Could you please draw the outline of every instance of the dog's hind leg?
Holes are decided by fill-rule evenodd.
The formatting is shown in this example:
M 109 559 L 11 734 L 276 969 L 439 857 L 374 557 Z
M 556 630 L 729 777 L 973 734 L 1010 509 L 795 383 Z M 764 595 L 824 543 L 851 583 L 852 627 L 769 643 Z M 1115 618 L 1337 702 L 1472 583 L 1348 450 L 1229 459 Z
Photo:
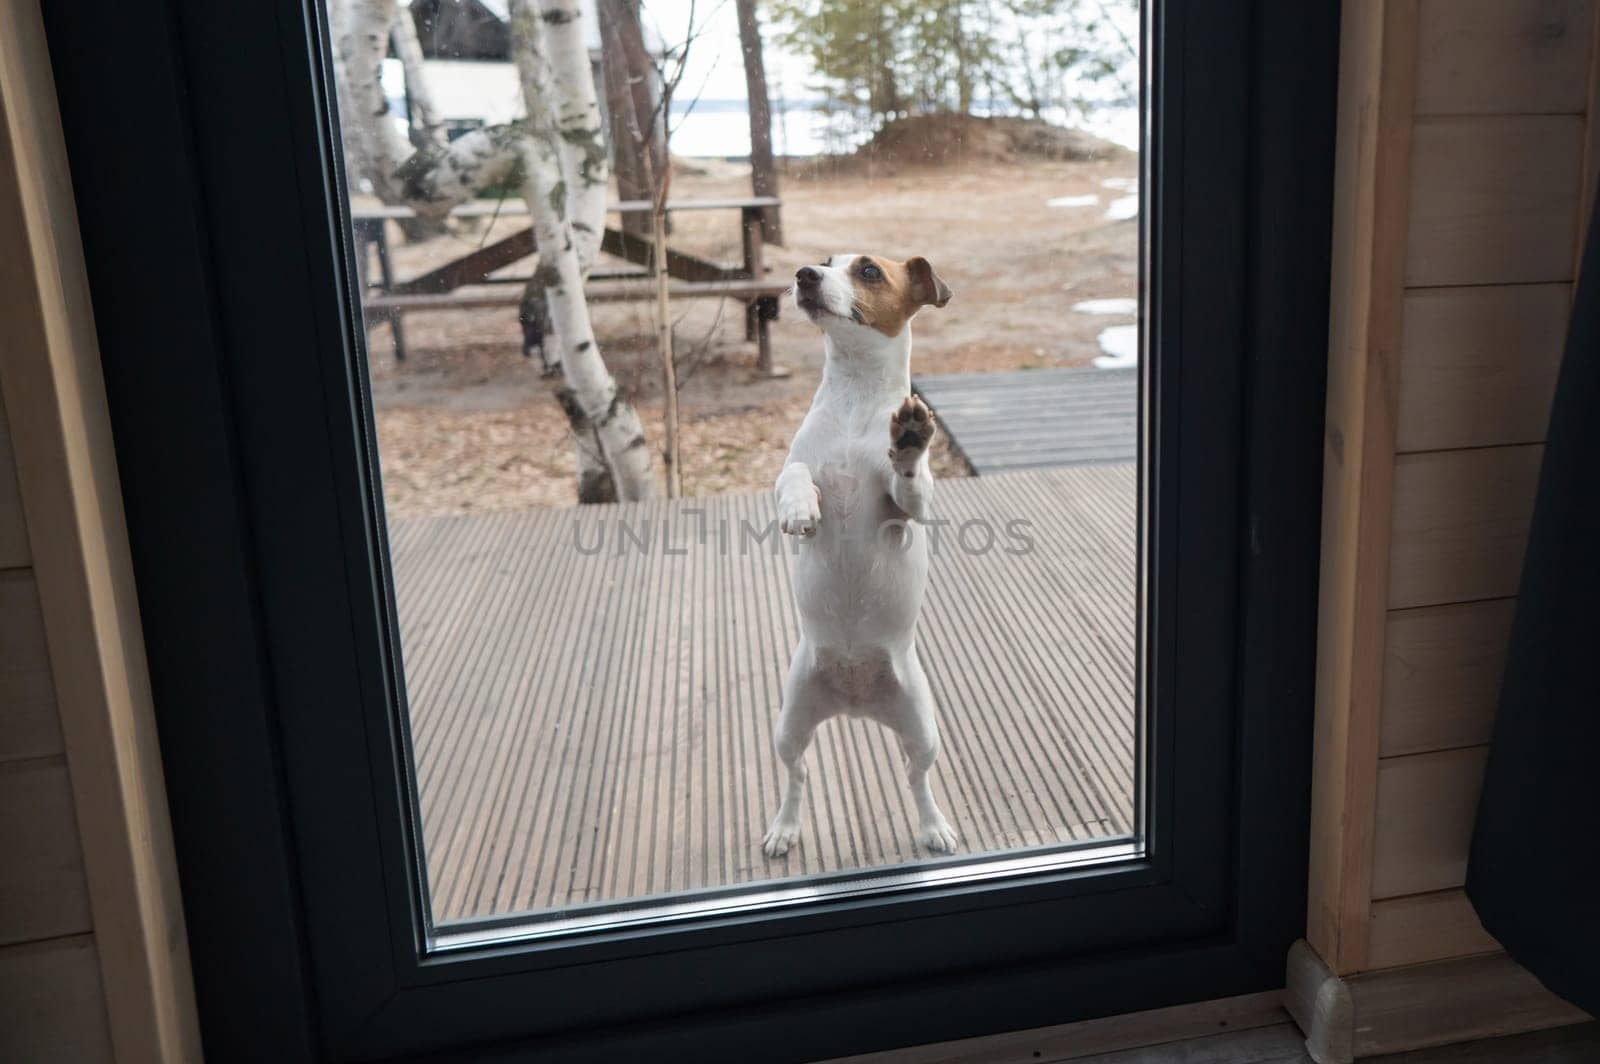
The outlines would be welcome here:
M 931 689 L 913 648 L 906 663 L 906 686 L 902 696 L 905 702 L 896 715 L 896 727 L 905 757 L 909 783 L 918 814 L 917 843 L 933 852 L 946 853 L 953 851 L 958 844 L 957 834 L 937 805 L 928 779 L 929 773 L 942 750 Z
M 809 650 L 803 640 L 794 655 L 785 689 L 784 698 L 774 737 L 775 752 L 785 768 L 786 780 L 780 807 L 763 840 L 763 849 L 768 857 L 778 857 L 787 853 L 799 838 L 799 813 L 807 777 L 804 757 L 818 725 L 832 713 L 829 695 L 814 674 Z

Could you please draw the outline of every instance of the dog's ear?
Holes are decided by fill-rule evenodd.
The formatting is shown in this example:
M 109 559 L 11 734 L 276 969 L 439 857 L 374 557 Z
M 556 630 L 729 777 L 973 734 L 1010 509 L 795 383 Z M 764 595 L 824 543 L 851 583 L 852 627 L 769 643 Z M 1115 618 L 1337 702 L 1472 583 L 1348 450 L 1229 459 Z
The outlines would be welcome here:
M 953 296 L 949 287 L 937 274 L 926 258 L 918 256 L 907 260 L 905 265 L 911 283 L 910 290 L 913 297 L 919 305 L 930 305 L 941 308 L 947 304 Z

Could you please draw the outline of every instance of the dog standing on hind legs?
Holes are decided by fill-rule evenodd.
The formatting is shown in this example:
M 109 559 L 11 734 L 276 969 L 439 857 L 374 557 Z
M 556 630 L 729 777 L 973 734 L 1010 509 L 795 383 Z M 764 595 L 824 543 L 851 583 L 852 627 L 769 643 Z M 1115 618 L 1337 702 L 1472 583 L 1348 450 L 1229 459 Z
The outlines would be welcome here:
M 791 662 L 774 744 L 787 776 L 781 805 L 763 841 L 767 856 L 785 855 L 800 837 L 799 813 L 806 781 L 805 753 L 820 723 L 839 714 L 868 717 L 893 730 L 899 739 L 918 815 L 917 842 L 932 852 L 950 852 L 958 838 L 934 800 L 928 775 L 941 750 L 934 701 L 915 646 L 915 629 L 926 586 L 933 482 L 927 453 L 937 431 L 932 413 L 910 390 L 911 319 L 925 306 L 944 307 L 952 294 L 924 257 L 899 261 L 876 255 L 837 255 L 796 272 L 794 303 L 824 333 L 825 363 L 821 383 L 774 487 L 781 533 L 805 539 L 795 559 L 794 582 L 802 633 Z

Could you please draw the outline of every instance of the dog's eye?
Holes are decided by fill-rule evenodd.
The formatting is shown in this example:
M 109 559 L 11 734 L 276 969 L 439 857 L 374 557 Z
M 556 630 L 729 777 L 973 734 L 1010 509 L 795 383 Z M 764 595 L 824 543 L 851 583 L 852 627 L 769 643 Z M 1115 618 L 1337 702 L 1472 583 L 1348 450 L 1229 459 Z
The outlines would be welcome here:
M 862 266 L 860 270 L 860 275 L 864 280 L 874 281 L 882 278 L 882 271 L 874 264 L 869 263 Z

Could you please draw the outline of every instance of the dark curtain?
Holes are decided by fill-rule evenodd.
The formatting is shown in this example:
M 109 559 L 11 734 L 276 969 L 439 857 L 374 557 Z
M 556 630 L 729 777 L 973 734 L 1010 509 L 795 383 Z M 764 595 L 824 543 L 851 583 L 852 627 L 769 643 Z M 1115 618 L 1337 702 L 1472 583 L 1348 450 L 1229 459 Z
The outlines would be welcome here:
M 1502 689 L 1469 865 L 1467 890 L 1484 924 L 1514 958 L 1554 992 L 1592 1014 L 1600 1014 L 1600 226 L 1591 221 L 1552 413 Z

